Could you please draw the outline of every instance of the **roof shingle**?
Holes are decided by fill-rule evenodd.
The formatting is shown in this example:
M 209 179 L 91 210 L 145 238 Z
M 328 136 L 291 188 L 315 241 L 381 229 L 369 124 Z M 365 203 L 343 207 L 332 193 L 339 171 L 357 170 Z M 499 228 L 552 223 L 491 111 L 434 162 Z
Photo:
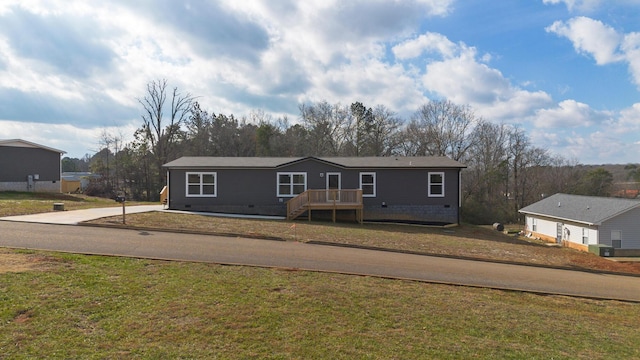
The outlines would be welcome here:
M 596 225 L 625 212 L 640 206 L 640 201 L 628 199 L 613 198 L 573 195 L 558 193 L 521 209 L 521 213 L 536 215 Z
M 315 159 L 318 161 L 330 163 L 347 168 L 461 168 L 465 168 L 466 166 L 457 161 L 444 157 L 317 157 L 208 157 L 182 157 L 164 165 L 164 167 L 172 168 L 277 168 L 292 163 Z

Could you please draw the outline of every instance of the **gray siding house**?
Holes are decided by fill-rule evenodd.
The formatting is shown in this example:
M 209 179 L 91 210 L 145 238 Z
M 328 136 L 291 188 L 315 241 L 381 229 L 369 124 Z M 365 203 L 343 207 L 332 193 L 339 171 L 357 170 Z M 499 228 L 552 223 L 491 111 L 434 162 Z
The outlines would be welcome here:
M 64 151 L 37 144 L 27 141 L 19 139 L 12 139 L 10 140 L 0 140 L 0 191 L 25 191 L 48 192 L 61 192 L 61 155 L 65 153 Z
M 304 214 L 311 215 L 309 210 L 294 214 L 287 208 L 291 201 L 315 192 L 324 202 L 314 213 L 314 217 L 329 216 L 326 210 L 333 206 L 338 208 L 338 217 L 344 220 L 391 221 L 437 224 L 459 224 L 460 192 L 460 172 L 465 166 L 458 162 L 445 157 L 323 157 L 281 158 L 259 157 L 183 157 L 163 165 L 167 169 L 168 209 L 241 214 L 285 216 L 289 218 Z M 359 200 L 352 198 L 352 194 L 359 196 Z M 357 204 L 353 208 L 347 204 Z
M 615 256 L 640 256 L 640 200 L 571 195 L 559 193 L 523 208 L 519 211 L 525 215 L 525 230 L 527 235 L 562 244 L 569 247 L 587 251 L 590 246 L 603 246 L 612 247 Z

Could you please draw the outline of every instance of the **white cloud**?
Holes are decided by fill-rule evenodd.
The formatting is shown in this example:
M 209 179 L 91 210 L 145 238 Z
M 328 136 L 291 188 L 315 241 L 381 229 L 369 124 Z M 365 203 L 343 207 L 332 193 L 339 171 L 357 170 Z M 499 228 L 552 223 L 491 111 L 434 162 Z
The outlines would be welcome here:
M 468 104 L 472 106 L 478 115 L 495 122 L 521 122 L 536 109 L 551 104 L 551 99 L 549 95 L 541 91 L 532 92 L 521 89 L 510 83 L 499 70 L 492 68 L 485 64 L 477 61 L 475 48 L 470 48 L 462 44 L 457 50 L 458 56 L 440 61 L 433 62 L 426 65 L 426 71 L 422 79 L 425 88 L 459 104 Z
M 572 100 L 566 100 L 559 103 L 557 107 L 552 109 L 540 109 L 536 111 L 534 125 L 540 128 L 573 127 L 587 127 L 593 125 L 595 121 L 599 120 L 604 121 L 611 118 L 611 114 L 604 112 L 597 112 L 590 108 L 589 105 Z
M 640 103 L 635 103 L 630 107 L 621 111 L 619 117 L 616 121 L 611 124 L 610 128 L 614 133 L 624 135 L 635 134 L 640 132 Z
M 591 11 L 596 9 L 600 4 L 603 0 L 543 0 L 543 4 L 557 4 L 564 3 L 569 11 L 573 11 L 575 10 L 585 12 Z
M 629 70 L 632 75 L 637 86 L 640 88 L 640 33 L 636 32 L 626 34 L 622 43 L 621 48 L 625 55 L 625 58 L 629 65 Z
M 640 89 L 640 32 L 634 32 L 623 34 L 618 33 L 615 29 L 610 26 L 606 25 L 600 21 L 585 17 L 575 17 L 566 22 L 557 21 L 545 29 L 547 31 L 569 39 L 578 53 L 592 55 L 598 65 L 604 65 L 617 62 L 625 62 L 629 67 L 629 71 L 633 77 L 634 82 Z
M 133 140 L 132 136 L 137 128 L 136 124 L 132 123 L 124 124 L 120 126 L 109 126 L 86 129 L 67 124 L 47 124 L 32 122 L 21 122 L 4 120 L 0 120 L 0 139 L 14 139 L 18 138 L 62 150 L 66 152 L 64 156 L 80 158 L 87 154 L 91 155 L 97 152 L 100 148 L 100 142 L 101 134 L 104 132 L 112 136 L 122 137 L 125 142 L 129 142 Z
M 457 52 L 458 46 L 449 40 L 448 38 L 441 34 L 428 32 L 416 38 L 405 41 L 393 47 L 392 50 L 396 58 L 403 60 L 415 58 L 420 56 L 425 52 L 434 52 L 446 58 L 452 58 Z
M 625 58 L 618 50 L 623 37 L 619 34 L 611 27 L 606 25 L 600 21 L 585 17 L 575 17 L 566 22 L 558 21 L 547 27 L 545 31 L 554 33 L 560 36 L 568 38 L 573 44 L 577 52 L 592 55 L 598 64 L 601 65 L 622 60 Z

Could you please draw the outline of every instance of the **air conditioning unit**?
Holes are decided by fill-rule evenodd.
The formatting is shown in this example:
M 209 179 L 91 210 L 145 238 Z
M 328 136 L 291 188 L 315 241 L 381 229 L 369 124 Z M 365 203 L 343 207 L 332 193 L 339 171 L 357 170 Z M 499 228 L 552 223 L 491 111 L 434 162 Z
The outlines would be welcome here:
M 614 249 L 612 246 L 601 244 L 592 244 L 588 246 L 590 254 L 591 253 L 593 253 L 599 256 L 604 257 L 613 257 L 614 255 Z

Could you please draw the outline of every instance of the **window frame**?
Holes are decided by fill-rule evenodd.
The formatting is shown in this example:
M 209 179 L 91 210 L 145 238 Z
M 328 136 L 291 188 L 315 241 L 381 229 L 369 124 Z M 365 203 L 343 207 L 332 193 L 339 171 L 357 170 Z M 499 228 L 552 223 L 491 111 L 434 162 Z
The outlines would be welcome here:
M 611 242 L 611 246 L 614 248 L 622 248 L 622 231 L 620 230 L 611 230 L 611 239 L 610 237 Z M 614 234 L 618 234 L 617 239 L 614 239 Z M 619 243 L 614 243 L 614 241 L 616 241 Z
M 585 244 L 589 244 L 589 229 L 584 227 L 582 229 L 582 243 Z
M 185 197 L 217 197 L 218 184 L 217 177 L 217 172 L 185 172 Z M 199 185 L 199 194 L 191 194 L 189 190 L 192 185 Z M 189 175 L 199 175 L 199 183 L 193 183 L 189 182 Z M 204 186 L 210 186 L 213 185 L 213 194 L 207 194 L 203 193 Z M 204 183 L 204 175 L 213 175 L 213 183 Z
M 532 232 L 537 232 L 537 220 L 536 218 L 532 218 L 531 224 L 532 226 Z
M 276 191 L 277 197 L 294 197 L 298 195 L 307 190 L 307 172 L 277 172 L 276 177 Z M 285 183 L 280 183 L 280 177 L 284 175 L 290 176 L 291 180 L 288 184 L 290 193 L 288 194 L 283 194 L 279 191 L 282 185 L 288 185 Z M 293 177 L 297 175 L 301 175 L 304 179 L 304 183 L 295 183 Z M 303 185 L 303 191 L 299 193 L 294 193 L 294 187 L 297 185 Z
M 428 197 L 445 197 L 445 172 L 428 172 Z M 440 175 L 441 179 L 441 183 L 433 183 L 432 180 L 432 176 L 435 175 Z M 439 186 L 437 185 L 441 186 L 441 193 L 433 193 L 432 190 L 432 186 Z
M 376 172 L 360 172 L 359 175 L 359 189 L 363 192 L 362 196 L 365 197 L 376 197 L 377 195 L 377 185 Z M 364 192 L 363 185 L 371 186 L 372 188 L 372 192 L 371 194 L 367 194 Z M 367 175 L 365 176 L 371 176 L 372 178 L 372 182 L 370 183 L 364 183 L 363 180 L 363 176 Z

